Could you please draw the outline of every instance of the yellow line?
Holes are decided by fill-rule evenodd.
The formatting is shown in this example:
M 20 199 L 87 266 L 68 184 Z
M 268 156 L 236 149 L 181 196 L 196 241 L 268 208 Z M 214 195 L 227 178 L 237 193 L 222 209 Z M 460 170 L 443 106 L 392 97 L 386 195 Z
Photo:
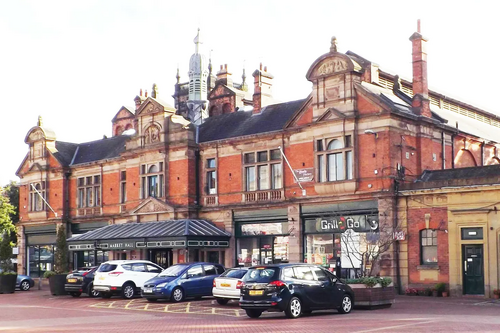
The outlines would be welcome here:
M 239 317 L 240 315 L 240 314 L 239 310 L 234 310 L 236 314 L 236 317 Z
M 166 305 L 164 309 L 164 312 L 168 312 L 169 306 L 170 305 Z
M 212 308 L 212 314 L 216 314 L 215 313 L 216 308 Z
M 108 306 L 108 308 L 113 308 L 115 301 L 114 301 L 110 302 L 110 304 Z
M 129 305 L 134 301 L 132 300 L 131 300 L 125 305 L 125 309 L 128 309 Z
M 192 303 L 188 302 L 186 306 L 186 313 L 189 313 L 190 311 L 190 304 Z
M 149 311 L 148 306 L 149 308 L 149 303 L 146 303 L 144 309 L 145 311 Z

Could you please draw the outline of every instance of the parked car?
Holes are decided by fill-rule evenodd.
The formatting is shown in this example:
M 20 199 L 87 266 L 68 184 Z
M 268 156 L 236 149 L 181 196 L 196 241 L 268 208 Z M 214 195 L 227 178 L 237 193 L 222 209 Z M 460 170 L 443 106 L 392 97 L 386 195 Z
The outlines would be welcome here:
M 86 293 L 91 297 L 99 297 L 99 292 L 93 289 L 93 283 L 94 277 L 96 269 L 99 267 L 95 266 L 92 267 L 86 267 L 72 272 L 66 276 L 65 291 L 74 297 L 79 297 L 82 293 Z
M 223 305 L 227 304 L 230 299 L 240 299 L 240 290 L 243 283 L 242 280 L 243 276 L 247 273 L 249 267 L 240 267 L 238 268 L 232 268 L 228 269 L 218 277 L 214 278 L 213 284 L 212 295 L 215 297 L 218 304 Z
M 178 264 L 171 266 L 166 269 L 156 277 L 145 282 L 140 294 L 149 301 L 154 302 L 160 299 L 168 299 L 174 302 L 179 302 L 183 300 L 187 297 L 193 297 L 212 296 L 213 279 L 225 271 L 223 265 L 205 262 L 197 262 L 195 263 L 188 263 Z
M 284 311 L 288 318 L 298 318 L 304 313 L 310 313 L 314 310 L 327 309 L 337 309 L 341 313 L 350 313 L 354 303 L 354 292 L 349 286 L 343 283 L 331 272 L 319 266 L 308 264 L 277 264 L 251 267 L 243 279 L 243 285 L 241 289 L 240 307 L 245 310 L 248 316 L 252 318 L 257 318 L 265 311 Z
M 27 291 L 34 286 L 34 280 L 30 277 L 26 275 L 22 275 L 18 274 L 17 277 L 16 281 L 16 285 L 15 287 L 16 289 L 20 289 L 22 291 Z M 0 274 L 2 272 L 1 268 L 0 270 Z
M 143 260 L 112 260 L 101 264 L 95 273 L 94 282 L 94 289 L 99 292 L 103 298 L 109 298 L 114 295 L 120 295 L 124 298 L 129 299 L 140 293 L 140 289 L 144 286 L 144 282 L 158 275 L 163 269 L 159 266 L 149 261 Z

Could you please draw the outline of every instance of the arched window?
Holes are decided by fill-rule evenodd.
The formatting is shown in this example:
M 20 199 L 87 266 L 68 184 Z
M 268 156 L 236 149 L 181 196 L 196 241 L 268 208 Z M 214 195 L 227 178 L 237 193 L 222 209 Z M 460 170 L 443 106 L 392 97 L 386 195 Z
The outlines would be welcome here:
M 353 178 L 353 163 L 352 158 L 353 154 L 352 150 L 351 135 L 344 136 L 346 137 L 331 139 L 321 139 L 316 141 L 318 182 L 323 182 L 340 181 Z
M 432 229 L 424 229 L 420 231 L 420 237 L 421 259 L 421 265 L 430 265 L 438 263 L 437 242 L 437 231 Z
M 45 191 L 45 183 L 43 180 L 42 182 L 36 183 L 30 183 L 30 211 L 41 211 L 45 210 L 45 204 L 43 200 L 44 200 L 46 196 Z
M 122 134 L 123 132 L 123 127 L 121 126 L 117 126 L 115 130 L 115 136 L 118 136 Z
M 158 162 L 160 163 L 150 164 L 146 165 L 146 164 L 141 165 L 141 198 L 154 197 L 163 197 L 163 185 L 164 181 L 163 168 L 163 162 Z

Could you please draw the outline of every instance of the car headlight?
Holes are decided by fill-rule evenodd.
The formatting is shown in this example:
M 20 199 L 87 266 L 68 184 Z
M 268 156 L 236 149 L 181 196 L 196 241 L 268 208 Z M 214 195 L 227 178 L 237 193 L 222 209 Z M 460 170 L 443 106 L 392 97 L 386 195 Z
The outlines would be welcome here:
M 165 282 L 163 283 L 161 283 L 155 286 L 157 287 L 155 288 L 160 289 L 166 287 L 166 285 L 169 283 Z

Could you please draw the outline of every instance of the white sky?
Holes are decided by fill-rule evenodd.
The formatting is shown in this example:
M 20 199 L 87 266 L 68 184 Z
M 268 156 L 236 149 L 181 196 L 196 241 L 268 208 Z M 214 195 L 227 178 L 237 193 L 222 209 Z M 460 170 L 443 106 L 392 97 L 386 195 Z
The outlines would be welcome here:
M 429 88 L 494 113 L 499 113 L 495 104 L 494 80 L 500 76 L 500 69 L 497 64 L 499 22 L 494 1 L 369 1 L 328 0 L 324 1 L 220 0 L 181 1 L 125 0 L 44 1 L 0 0 L 0 157 L 0 187 L 17 178 L 14 174 L 29 149 L 24 141 L 27 132 L 36 124 L 38 116 L 42 116 L 44 126 L 53 130 L 58 140 L 78 143 L 96 140 L 111 134 L 111 120 L 122 105 L 134 106 L 133 100 L 141 88 L 150 92 L 153 82 L 158 85 L 160 98 L 172 104 L 176 71 L 179 65 L 182 83 L 187 81 L 189 59 L 194 50 L 193 40 L 200 26 L 206 52 L 212 50 L 212 62 L 215 70 L 227 63 L 235 82 L 241 82 L 242 67 L 246 68 L 248 85 L 252 87 L 253 79 L 251 75 L 261 61 L 274 76 L 273 93 L 276 99 L 286 101 L 304 98 L 311 92 L 311 85 L 304 77 L 313 61 L 329 51 L 331 37 L 336 35 L 340 52 L 352 51 L 378 64 L 387 71 L 411 80 L 411 43 L 408 38 L 416 31 L 417 19 L 421 19 L 422 33 L 427 39 Z

